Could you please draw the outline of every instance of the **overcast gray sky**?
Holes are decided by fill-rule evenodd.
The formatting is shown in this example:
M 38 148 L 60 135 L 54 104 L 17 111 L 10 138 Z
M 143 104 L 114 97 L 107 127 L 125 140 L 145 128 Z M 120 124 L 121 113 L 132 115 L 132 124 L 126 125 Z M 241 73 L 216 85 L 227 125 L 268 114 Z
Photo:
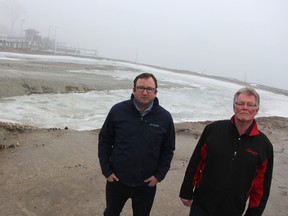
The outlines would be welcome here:
M 56 34 L 56 40 L 66 42 L 71 45 L 89 49 L 97 49 L 99 57 L 104 57 L 135 61 L 142 63 L 178 69 L 184 69 L 206 74 L 235 78 L 244 81 L 271 86 L 288 90 L 287 74 L 288 68 L 288 0 L 282 0 L 151 0 L 29 0 L 0 0 L 2 7 L 0 7 L 0 24 L 10 26 L 9 13 L 3 9 L 7 2 L 15 2 L 20 5 L 13 32 L 20 33 L 22 19 L 26 20 L 22 23 L 24 29 L 31 28 L 37 29 L 45 37 L 49 35 L 52 39 Z

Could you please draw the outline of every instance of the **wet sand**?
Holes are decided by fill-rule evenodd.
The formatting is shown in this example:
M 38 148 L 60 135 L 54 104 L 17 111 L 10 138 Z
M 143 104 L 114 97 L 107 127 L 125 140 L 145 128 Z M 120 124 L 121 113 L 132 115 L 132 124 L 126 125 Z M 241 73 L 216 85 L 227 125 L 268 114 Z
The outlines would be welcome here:
M 0 215 L 37 215 L 41 216 L 62 215 L 101 215 L 105 205 L 105 198 L 104 194 L 105 180 L 101 173 L 97 157 L 97 142 L 98 130 L 86 131 L 43 129 L 34 128 L 11 124 L 0 123 L 0 142 L 1 146 L 0 155 L 0 171 L 1 181 L 0 188 L 1 192 L 0 201 L 1 205 Z M 188 161 L 206 122 L 193 123 L 186 123 L 176 124 L 177 136 L 176 149 L 171 168 L 164 180 L 159 184 L 155 202 L 151 215 L 156 216 L 188 215 L 188 208 L 184 207 L 178 198 L 179 190 Z M 288 161 L 287 152 L 288 136 L 287 132 L 288 126 L 288 118 L 270 117 L 257 119 L 260 127 L 264 133 L 268 135 L 274 146 L 275 156 L 275 163 L 271 193 L 264 215 L 269 216 L 273 215 L 282 216 L 287 215 L 288 204 L 287 165 Z M 131 215 L 131 204 L 127 203 L 122 215 Z

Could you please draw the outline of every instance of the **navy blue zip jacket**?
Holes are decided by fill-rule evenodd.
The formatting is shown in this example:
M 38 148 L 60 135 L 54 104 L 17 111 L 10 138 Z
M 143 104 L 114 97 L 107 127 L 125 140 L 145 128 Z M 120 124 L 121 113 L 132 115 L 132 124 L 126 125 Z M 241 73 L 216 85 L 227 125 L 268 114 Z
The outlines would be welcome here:
M 234 123 L 234 115 L 230 120 L 216 121 L 206 126 L 193 153 L 187 168 L 180 192 L 180 197 L 184 199 L 192 199 L 197 203 L 212 216 L 240 216 L 244 213 L 247 199 L 249 198 L 249 202 L 245 216 L 261 216 L 268 200 L 272 176 L 273 162 L 273 146 L 266 136 L 258 130 L 257 125 L 255 120 L 246 133 L 240 136 Z
M 107 178 L 113 173 L 118 177 L 120 182 L 129 186 L 139 186 L 144 184 L 144 180 L 154 175 L 159 182 L 163 179 L 169 170 L 175 147 L 175 132 L 173 120 L 171 114 L 166 110 L 160 106 L 157 98 L 154 99 L 153 107 L 149 113 L 142 117 L 140 112 L 138 111 L 133 103 L 134 95 L 132 94 L 131 99 L 119 103 L 114 105 L 109 112 L 99 134 L 98 155 L 103 175 Z

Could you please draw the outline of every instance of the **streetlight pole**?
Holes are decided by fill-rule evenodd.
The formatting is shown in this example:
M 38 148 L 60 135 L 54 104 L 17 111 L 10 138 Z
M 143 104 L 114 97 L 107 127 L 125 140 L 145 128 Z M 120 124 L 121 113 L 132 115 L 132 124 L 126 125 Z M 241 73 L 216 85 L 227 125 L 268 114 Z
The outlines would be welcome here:
M 21 48 L 23 48 L 23 40 L 22 36 L 23 30 L 23 24 L 25 21 L 25 19 L 22 19 L 21 22 L 21 30 L 20 34 L 21 40 Z
M 56 45 L 57 47 L 56 38 L 56 32 L 57 28 L 55 25 L 54 39 L 54 53 L 56 53 L 57 48 Z
M 24 21 L 25 23 L 25 19 L 22 19 L 21 22 L 21 28 L 20 35 L 22 39 L 23 26 Z
M 53 25 L 49 25 L 48 32 L 48 40 L 50 37 L 50 30 L 52 26 Z
M 48 31 L 47 42 L 47 47 L 50 51 L 51 47 L 50 36 L 50 30 L 52 26 L 53 25 L 49 25 Z

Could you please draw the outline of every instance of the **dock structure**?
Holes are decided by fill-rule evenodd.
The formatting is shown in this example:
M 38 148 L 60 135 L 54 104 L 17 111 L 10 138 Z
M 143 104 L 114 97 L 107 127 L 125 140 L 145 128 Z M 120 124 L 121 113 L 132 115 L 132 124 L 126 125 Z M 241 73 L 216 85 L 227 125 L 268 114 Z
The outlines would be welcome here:
M 24 49 L 27 50 L 36 50 L 40 51 L 57 53 L 62 54 L 69 54 L 86 56 L 97 57 L 98 55 L 98 51 L 93 49 L 88 49 L 77 47 L 70 46 L 66 45 L 66 43 L 56 41 L 55 39 L 51 39 L 48 37 L 42 37 L 40 36 L 38 31 L 33 29 L 29 29 L 25 30 L 25 36 L 12 35 L 4 34 L 0 34 L 0 48 Z
M 25 39 L 25 37 L 16 36 L 10 35 L 0 35 L 0 46 L 15 48 L 25 48 L 27 47 L 27 43 Z

